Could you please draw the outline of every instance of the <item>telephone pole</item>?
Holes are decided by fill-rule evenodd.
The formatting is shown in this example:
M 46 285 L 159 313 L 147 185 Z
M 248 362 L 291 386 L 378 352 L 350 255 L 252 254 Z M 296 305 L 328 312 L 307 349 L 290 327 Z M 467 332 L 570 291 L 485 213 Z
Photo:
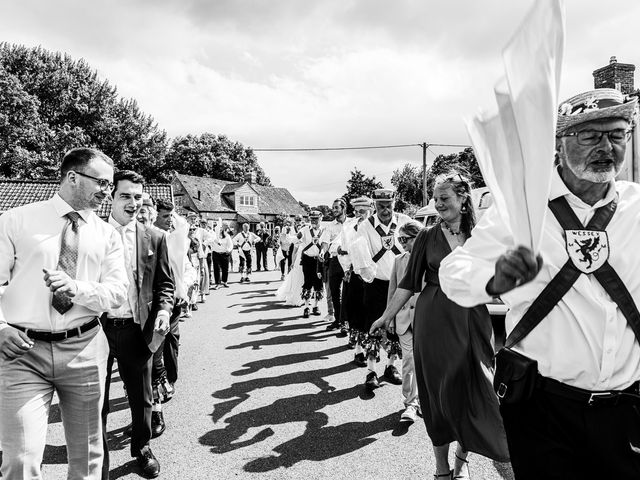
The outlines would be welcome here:
M 427 178 L 426 174 L 427 172 L 426 159 L 426 155 L 427 149 L 429 145 L 425 142 L 420 145 L 422 149 L 422 174 L 423 178 L 422 182 L 423 198 L 423 202 L 422 207 L 426 206 L 428 202 L 427 187 Z

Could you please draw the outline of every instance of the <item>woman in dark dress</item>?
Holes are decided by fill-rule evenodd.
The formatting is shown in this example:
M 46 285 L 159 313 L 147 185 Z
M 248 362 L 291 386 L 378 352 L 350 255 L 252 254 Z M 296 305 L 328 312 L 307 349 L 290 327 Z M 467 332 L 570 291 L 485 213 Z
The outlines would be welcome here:
M 436 460 L 436 478 L 464 479 L 468 478 L 467 453 L 471 451 L 501 462 L 508 461 L 507 443 L 496 396 L 492 387 L 493 367 L 492 326 L 486 306 L 463 308 L 448 299 L 440 288 L 438 274 L 440 261 L 470 236 L 475 220 L 469 184 L 458 174 L 437 179 L 434 191 L 435 206 L 441 221 L 433 227 L 420 233 L 415 242 L 405 276 L 383 316 L 381 324 L 386 327 L 397 312 L 414 292 L 421 292 L 416 304 L 414 331 L 414 355 L 420 402 L 427 431 L 433 443 Z M 458 441 L 454 469 L 450 470 L 448 458 L 449 443 Z

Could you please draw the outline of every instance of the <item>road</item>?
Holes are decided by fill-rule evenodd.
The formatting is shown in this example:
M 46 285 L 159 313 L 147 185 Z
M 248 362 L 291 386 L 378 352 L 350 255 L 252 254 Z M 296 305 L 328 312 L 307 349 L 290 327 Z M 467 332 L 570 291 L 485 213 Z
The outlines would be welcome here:
M 372 394 L 366 393 L 362 384 L 367 371 L 352 364 L 353 352 L 347 348 L 346 341 L 327 331 L 321 317 L 301 318 L 301 308 L 285 307 L 273 297 L 279 283 L 279 272 L 255 272 L 251 284 L 237 284 L 238 274 L 232 274 L 230 288 L 213 291 L 192 318 L 181 324 L 180 376 L 175 397 L 165 405 L 166 433 L 151 442 L 152 449 L 161 464 L 161 478 L 170 479 L 385 479 L 431 479 L 434 472 L 434 458 L 425 427 L 421 420 L 411 425 L 398 423 L 403 406 L 400 387 L 385 383 Z M 108 426 L 111 457 L 111 479 L 139 479 L 136 461 L 129 456 L 129 439 L 122 433 L 130 418 L 120 381 L 116 375 L 111 397 L 112 406 Z M 54 404 L 51 412 L 48 438 L 43 467 L 45 479 L 66 479 L 66 452 L 59 411 Z M 470 458 L 471 479 L 491 479 L 512 478 L 509 467 L 472 454 Z M 384 367 L 381 361 L 378 371 L 381 376 Z M 323 301 L 323 316 L 327 308 Z

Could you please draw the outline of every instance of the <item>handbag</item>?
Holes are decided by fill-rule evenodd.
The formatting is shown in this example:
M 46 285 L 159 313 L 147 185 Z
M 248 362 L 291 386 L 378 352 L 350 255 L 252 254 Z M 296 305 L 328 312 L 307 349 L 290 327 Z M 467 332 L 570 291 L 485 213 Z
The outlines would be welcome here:
M 513 404 L 528 400 L 532 395 L 535 389 L 538 376 L 538 365 L 537 361 L 519 353 L 512 349 L 505 347 L 498 351 L 495 357 L 496 367 L 493 386 L 501 404 Z

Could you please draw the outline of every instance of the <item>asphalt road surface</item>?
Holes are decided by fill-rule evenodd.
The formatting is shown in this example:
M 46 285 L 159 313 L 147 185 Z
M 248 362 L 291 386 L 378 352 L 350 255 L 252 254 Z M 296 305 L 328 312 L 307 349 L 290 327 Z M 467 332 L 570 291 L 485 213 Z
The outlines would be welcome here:
M 371 395 L 363 387 L 366 370 L 353 365 L 353 351 L 348 349 L 345 341 L 326 331 L 326 303 L 322 301 L 322 316 L 302 319 L 302 308 L 286 307 L 274 298 L 275 291 L 280 284 L 278 272 L 259 272 L 252 275 L 252 284 L 238 284 L 239 274 L 231 274 L 230 288 L 213 291 L 192 318 L 181 324 L 180 373 L 175 397 L 165 405 L 166 432 L 150 444 L 161 465 L 160 478 L 171 479 L 404 479 L 431 479 L 435 470 L 432 449 L 422 420 L 409 424 L 398 422 L 403 408 L 400 386 L 385 383 Z M 131 419 L 119 378 L 114 374 L 108 430 L 111 453 L 111 479 L 140 479 L 135 461 L 129 455 L 129 439 L 122 432 Z M 55 404 L 52 408 L 43 468 L 45 479 L 66 479 L 66 452 L 59 410 Z M 470 458 L 471 479 L 490 479 L 513 478 L 509 467 L 472 454 Z M 377 372 L 381 377 L 386 357 L 383 353 Z

